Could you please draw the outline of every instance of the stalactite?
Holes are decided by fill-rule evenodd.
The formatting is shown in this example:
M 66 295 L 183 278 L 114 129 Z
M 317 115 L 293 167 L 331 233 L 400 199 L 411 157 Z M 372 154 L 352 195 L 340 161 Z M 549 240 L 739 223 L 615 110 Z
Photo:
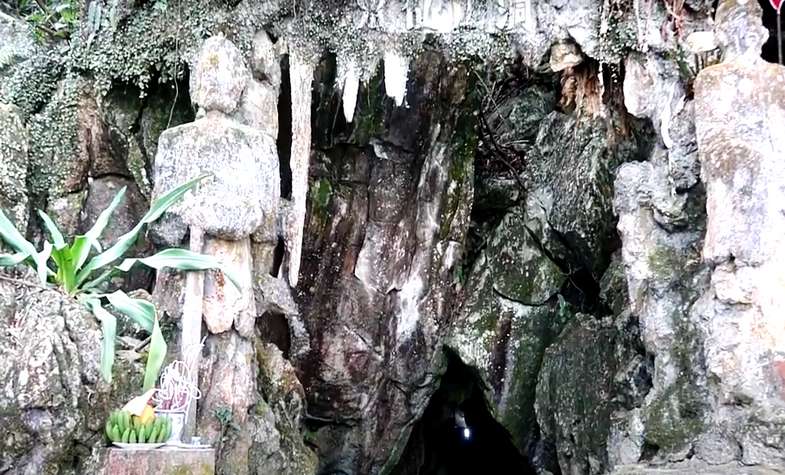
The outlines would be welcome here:
M 360 81 L 360 73 L 355 61 L 351 60 L 339 60 L 338 68 L 339 70 L 339 83 L 343 90 L 342 98 L 343 112 L 347 122 L 352 122 L 356 106 Z
M 314 69 L 314 64 L 302 56 L 296 51 L 292 51 L 290 55 L 290 71 L 292 114 L 292 133 L 290 165 L 292 176 L 292 213 L 288 220 L 286 232 L 288 256 L 288 281 L 292 287 L 297 285 L 300 264 L 308 187 L 308 173 L 311 137 L 311 92 Z
M 395 100 L 396 105 L 400 106 L 403 104 L 406 94 L 406 85 L 409 67 L 408 60 L 409 59 L 394 51 L 386 51 L 384 54 L 384 78 L 385 88 L 387 95 Z

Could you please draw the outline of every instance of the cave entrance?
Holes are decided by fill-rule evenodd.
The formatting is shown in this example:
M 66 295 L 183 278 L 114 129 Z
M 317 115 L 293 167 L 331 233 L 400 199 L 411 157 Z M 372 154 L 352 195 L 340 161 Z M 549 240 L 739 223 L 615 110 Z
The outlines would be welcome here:
M 778 17 L 775 10 L 770 3 L 769 0 L 757 0 L 763 11 L 763 26 L 769 30 L 769 38 L 762 48 L 761 55 L 764 60 L 773 63 L 778 63 L 777 32 L 777 23 Z M 785 52 L 785 44 L 783 49 Z
M 439 389 L 433 395 L 421 419 L 415 424 L 401 457 L 392 474 L 397 475 L 463 475 L 487 473 L 526 475 L 536 473 L 513 444 L 508 432 L 493 418 L 486 404 L 482 384 L 476 372 L 461 361 L 454 353 L 447 350 L 448 368 L 442 377 Z

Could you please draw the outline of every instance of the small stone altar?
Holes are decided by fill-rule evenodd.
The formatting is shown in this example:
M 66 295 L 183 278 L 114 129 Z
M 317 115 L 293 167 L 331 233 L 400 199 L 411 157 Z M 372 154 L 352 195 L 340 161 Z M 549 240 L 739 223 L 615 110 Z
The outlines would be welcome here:
M 151 474 L 166 475 L 211 475 L 215 473 L 215 450 L 211 448 L 197 449 L 182 449 L 174 447 L 163 447 L 158 449 L 142 450 L 130 450 L 115 448 L 104 449 L 102 453 L 103 462 L 101 465 L 104 470 L 98 475 L 147 475 Z

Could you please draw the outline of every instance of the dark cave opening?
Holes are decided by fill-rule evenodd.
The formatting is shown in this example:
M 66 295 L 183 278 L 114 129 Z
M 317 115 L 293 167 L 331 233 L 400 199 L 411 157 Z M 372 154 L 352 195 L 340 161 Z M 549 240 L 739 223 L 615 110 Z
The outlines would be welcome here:
M 395 475 L 447 475 L 488 473 L 501 474 L 535 474 L 534 470 L 513 444 L 509 434 L 492 416 L 485 401 L 483 388 L 475 371 L 466 365 L 449 350 L 445 350 L 448 358 L 447 370 L 442 377 L 439 388 L 433 395 L 421 419 L 414 425 L 407 444 L 397 465 L 391 473 Z
M 277 140 L 277 145 L 279 160 L 280 179 L 281 189 L 281 197 L 290 201 L 292 190 L 292 178 L 290 166 L 290 161 L 292 141 L 292 109 L 290 77 L 289 60 L 289 56 L 285 55 L 281 60 L 281 84 L 278 102 L 278 108 L 279 128 Z
M 762 48 L 761 55 L 765 61 L 773 63 L 778 63 L 777 30 L 777 20 L 783 21 L 778 16 L 776 11 L 768 0 L 757 0 L 763 11 L 763 18 L 762 18 L 764 27 L 768 29 L 769 33 L 769 38 Z M 783 49 L 785 52 L 785 47 Z
M 282 352 L 284 359 L 289 359 L 291 347 L 291 336 L 288 321 L 285 315 L 281 313 L 273 311 L 267 311 L 261 317 L 256 320 L 256 326 L 263 341 L 272 343 Z

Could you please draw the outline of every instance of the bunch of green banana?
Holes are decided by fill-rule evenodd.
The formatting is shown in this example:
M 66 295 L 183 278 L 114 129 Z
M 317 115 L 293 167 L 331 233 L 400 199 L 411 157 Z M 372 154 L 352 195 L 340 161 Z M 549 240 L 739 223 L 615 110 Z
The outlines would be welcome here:
M 144 419 L 137 416 L 132 416 L 128 411 L 113 411 L 107 421 L 105 428 L 107 437 L 113 442 L 126 443 L 160 443 L 165 442 L 169 438 L 172 428 L 171 420 L 167 417 L 156 417 Z

